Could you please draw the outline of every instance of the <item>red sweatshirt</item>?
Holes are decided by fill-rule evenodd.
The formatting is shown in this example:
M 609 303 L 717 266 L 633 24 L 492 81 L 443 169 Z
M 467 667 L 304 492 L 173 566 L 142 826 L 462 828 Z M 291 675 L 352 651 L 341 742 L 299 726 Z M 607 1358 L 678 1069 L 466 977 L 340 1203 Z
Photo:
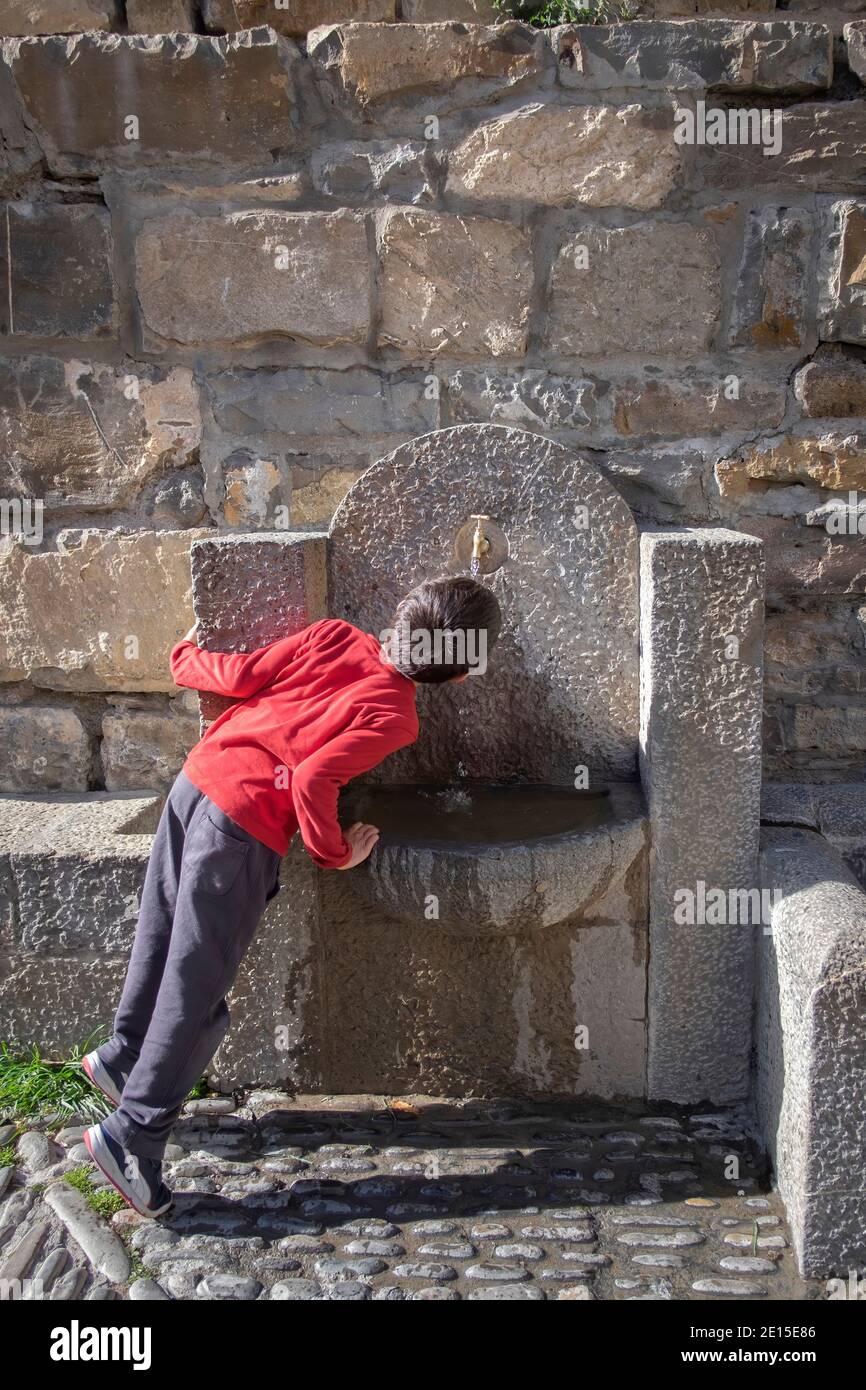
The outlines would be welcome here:
M 379 640 L 340 619 L 325 619 L 250 654 L 226 654 L 204 651 L 188 640 L 178 643 L 171 652 L 171 672 L 176 684 L 241 700 L 218 718 L 188 756 L 183 769 L 188 778 L 237 824 L 281 855 L 298 828 L 311 858 L 322 867 L 338 868 L 348 862 L 352 852 L 337 823 L 338 791 L 351 779 L 371 769 L 392 752 L 418 738 L 415 683 L 381 660 Z

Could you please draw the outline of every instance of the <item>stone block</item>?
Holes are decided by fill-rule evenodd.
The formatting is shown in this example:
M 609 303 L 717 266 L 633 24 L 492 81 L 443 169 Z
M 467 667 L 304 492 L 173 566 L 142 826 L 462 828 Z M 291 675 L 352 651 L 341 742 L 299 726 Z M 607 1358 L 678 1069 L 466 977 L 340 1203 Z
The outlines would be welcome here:
M 111 791 L 136 789 L 165 790 L 172 784 L 189 751 L 199 738 L 199 722 L 195 712 L 179 700 L 168 710 L 150 710 L 126 706 L 115 701 L 114 706 L 103 718 L 100 750 L 106 788 Z
M 508 558 L 488 579 L 503 608 L 503 635 L 490 657 L 490 671 L 452 689 L 419 689 L 420 739 L 388 760 L 389 781 L 450 782 L 457 773 L 482 781 L 573 784 L 577 764 L 588 768 L 590 789 L 606 781 L 634 778 L 636 767 L 637 719 L 637 535 L 631 515 L 623 500 L 586 458 L 539 436 L 501 425 L 461 425 L 414 439 L 368 469 L 344 501 L 332 523 L 328 549 L 330 611 L 377 635 L 388 625 L 399 598 L 430 573 L 465 573 L 454 542 L 474 511 L 483 510 L 507 537 Z
M 684 1104 L 708 1100 L 719 1105 L 748 1094 L 752 1019 L 753 950 L 760 922 L 742 921 L 741 894 L 756 890 L 761 767 L 763 567 L 760 544 L 732 531 L 708 529 L 646 532 L 641 540 L 641 759 L 650 820 L 650 920 L 648 1096 Z M 721 911 L 701 908 L 711 889 L 726 895 Z
M 811 831 L 781 828 L 764 830 L 761 857 L 762 885 L 773 897 L 771 931 L 760 938 L 757 1046 L 757 1101 L 759 1118 L 775 1171 L 775 1180 L 786 1207 L 799 1268 L 804 1277 L 845 1276 L 866 1261 L 866 1194 L 862 1158 L 866 1135 L 866 1046 L 861 1020 L 866 1006 L 866 896 L 827 841 Z
M 0 707 L 0 740 L 7 751 L 0 769 L 0 792 L 52 790 L 83 790 L 87 788 L 90 765 L 90 742 L 84 726 L 75 712 L 61 707 L 28 705 Z
M 2 962 L 0 973 L 0 1011 L 4 1020 L 4 1039 L 12 1050 L 28 1051 L 36 1045 L 43 1059 L 50 1061 L 67 1061 L 74 1049 L 80 1048 L 95 1035 L 102 1039 L 110 1036 L 112 1021 L 119 1001 L 127 966 L 126 956 L 100 956 L 76 960 L 74 970 L 70 970 L 70 958 L 17 953 Z
M 526 350 L 532 282 L 532 264 L 529 237 L 510 223 L 483 217 L 466 217 L 422 210 L 387 211 L 380 230 L 381 274 L 380 278 L 381 312 L 378 343 L 414 354 L 444 353 L 456 357 L 521 355 Z
M 544 57 L 543 37 L 536 31 L 513 21 L 491 27 L 453 23 L 431 25 L 403 23 L 398 26 L 351 23 L 316 29 L 308 38 L 307 50 L 311 60 L 330 78 L 341 98 L 363 107 L 379 102 L 400 100 L 425 89 L 450 98 L 467 88 L 475 98 L 494 95 L 542 72 Z
M 862 594 L 866 585 L 866 550 L 860 535 L 829 534 L 823 527 L 806 525 L 804 517 L 753 516 L 743 513 L 738 521 L 739 530 L 763 540 L 765 549 L 768 593 L 778 596 L 790 594 Z
M 202 0 L 202 12 L 206 29 L 229 32 L 267 25 L 276 31 L 299 39 L 318 26 L 349 20 L 364 22 L 393 21 L 395 17 L 395 0 L 283 0 L 278 9 L 272 0 Z
M 813 220 L 809 210 L 800 208 L 771 208 L 749 213 L 746 224 L 743 250 L 733 302 L 729 335 L 730 344 L 759 350 L 778 349 L 789 351 L 802 345 L 809 332 L 806 311 L 811 270 Z
M 507 6 L 497 7 L 492 0 L 402 0 L 401 8 L 403 20 L 423 24 L 450 21 L 463 21 L 471 23 L 500 23 Z M 519 0 L 510 7 L 513 11 L 519 8 Z
M 261 28 L 221 38 L 190 34 L 128 36 L 91 32 L 72 39 L 60 38 L 9 40 L 3 53 L 20 93 L 29 120 L 53 173 L 81 174 L 111 166 L 137 170 L 156 164 L 175 168 L 190 164 L 248 164 L 267 155 L 267 163 L 296 147 L 294 72 L 300 56 L 290 40 L 278 38 L 271 30 Z
M 681 222 L 644 221 L 616 229 L 589 223 L 568 231 L 554 260 L 550 277 L 548 323 L 545 338 L 550 351 L 572 355 L 608 355 L 621 352 L 661 353 L 687 357 L 706 350 L 717 328 L 720 310 L 720 264 L 717 246 L 708 229 Z
M 0 35 L 20 36 L 77 33 L 89 30 L 110 30 L 118 24 L 119 14 L 116 0 L 4 0 L 0 7 Z
M 446 192 L 453 197 L 507 205 L 524 202 L 533 205 L 653 208 L 660 206 L 677 185 L 682 173 L 681 149 L 673 140 L 673 108 L 602 105 L 570 106 L 533 104 L 491 119 L 476 128 L 450 154 Z
M 35 686 L 60 690 L 95 691 L 174 691 L 168 663 L 170 649 L 189 627 L 192 617 L 188 548 L 201 531 L 108 531 L 94 530 L 60 531 L 53 549 L 34 551 L 19 539 L 8 538 L 0 544 L 0 679 L 8 681 L 30 680 Z
M 797 371 L 793 381 L 794 394 L 804 414 L 809 417 L 837 417 L 866 416 L 866 359 L 855 350 L 839 345 L 821 344 L 808 362 Z
M 796 190 L 835 193 L 861 193 L 866 145 L 866 102 L 855 99 L 828 104 L 800 103 L 782 108 L 776 135 L 777 153 L 764 153 L 773 146 L 772 136 L 767 146 L 759 142 L 701 145 L 697 151 L 697 165 L 705 188 L 717 190 L 744 188 L 778 191 L 787 197 Z
M 365 341 L 371 318 L 371 279 L 364 217 L 347 211 L 296 213 L 257 211 L 203 219 L 188 213 L 150 219 L 144 223 L 136 243 L 136 285 L 146 329 L 163 339 L 181 343 L 209 342 L 250 343 L 261 337 L 293 338 L 323 346 Z
M 326 196 L 350 202 L 376 200 L 415 204 L 431 202 L 434 194 L 427 144 L 420 141 L 353 141 L 317 146 L 312 152 L 311 167 L 313 186 Z
M 540 369 L 515 372 L 465 368 L 456 372 L 448 381 L 448 398 L 453 417 L 457 423 L 490 422 L 543 432 L 591 430 L 598 420 L 600 409 L 598 382 L 589 377 L 559 375 Z
M 132 506 L 145 487 L 171 471 L 197 465 L 201 428 L 198 394 L 190 369 L 178 367 L 169 369 L 131 364 L 118 368 L 105 364 L 32 355 L 0 361 L 0 492 L 5 497 L 42 498 L 47 524 L 60 515 L 82 509 L 106 511 Z
M 827 209 L 818 270 L 819 295 L 818 300 L 819 332 L 823 339 L 839 340 L 866 345 L 866 299 L 863 288 L 866 283 L 866 201 L 845 200 L 832 205 Z
M 738 394 L 732 394 L 729 375 L 720 370 L 716 376 L 690 367 L 677 374 L 663 373 L 632 375 L 613 383 L 613 424 L 617 434 L 623 437 L 668 439 L 677 435 L 697 437 L 725 432 L 771 428 L 780 424 L 785 414 L 786 398 L 784 383 L 762 379 L 750 371 L 738 379 Z
M 191 566 L 195 610 L 199 625 L 196 642 L 203 648 L 226 652 L 252 651 L 299 630 L 327 615 L 327 585 L 325 567 L 325 538 L 316 534 L 264 532 L 200 540 L 192 547 Z M 199 700 L 203 719 L 212 719 L 232 702 L 203 691 Z
M 553 29 L 552 40 L 560 83 L 587 91 L 629 87 L 675 89 L 808 93 L 828 87 L 832 79 L 832 37 L 827 26 L 809 23 L 743 21 L 731 18 L 673 22 L 662 20 L 606 25 L 568 25 Z
M 116 327 L 110 222 L 106 210 L 90 204 L 38 204 L 23 202 L 6 204 L 5 233 L 0 239 L 0 274 L 6 288 L 0 313 L 0 333 L 32 337 L 89 339 L 110 336 Z
M 814 483 L 821 489 L 844 490 L 866 487 L 866 434 L 854 431 L 848 433 L 812 427 L 807 434 L 804 428 L 788 434 L 770 437 L 743 449 L 737 458 L 721 460 L 715 468 L 721 496 L 732 498 L 746 494 L 752 486 L 803 484 Z
M 858 20 L 845 25 L 842 31 L 846 49 L 846 55 L 850 69 L 862 82 L 866 82 L 866 21 Z
M 127 27 L 130 33 L 149 34 L 160 34 L 195 31 L 196 26 L 196 6 L 193 0 L 126 0 L 126 15 Z

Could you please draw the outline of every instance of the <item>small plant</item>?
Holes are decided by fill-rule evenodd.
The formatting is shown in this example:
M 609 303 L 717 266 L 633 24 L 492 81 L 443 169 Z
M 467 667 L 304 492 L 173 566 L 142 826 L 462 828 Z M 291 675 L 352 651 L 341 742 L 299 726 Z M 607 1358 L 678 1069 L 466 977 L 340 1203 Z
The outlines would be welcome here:
M 493 0 L 494 7 L 505 17 L 517 16 L 533 27 L 550 28 L 567 24 L 592 24 L 603 25 L 632 20 L 636 15 L 639 7 L 633 0 L 591 0 L 587 3 L 577 3 L 573 0 L 550 0 L 546 3 L 534 6 L 527 4 L 516 5 L 513 0 Z
M 16 1156 L 14 1146 L 10 1145 L 0 1149 L 0 1168 L 10 1167 L 14 1167 L 16 1163 Z
M 0 1044 L 0 1113 L 28 1120 L 55 1118 L 60 1122 L 72 1117 L 95 1121 L 110 1113 L 111 1107 L 103 1095 L 92 1087 L 80 1065 L 81 1056 L 93 1045 L 89 1040 L 81 1050 L 76 1049 L 68 1060 L 55 1063 L 43 1059 L 35 1046 L 29 1056 L 15 1055 L 6 1043 Z
M 92 1182 L 90 1171 L 84 1164 L 65 1173 L 65 1181 L 82 1193 L 93 1210 L 105 1219 L 109 1219 L 116 1212 L 124 1208 L 125 1204 L 118 1192 L 95 1189 Z

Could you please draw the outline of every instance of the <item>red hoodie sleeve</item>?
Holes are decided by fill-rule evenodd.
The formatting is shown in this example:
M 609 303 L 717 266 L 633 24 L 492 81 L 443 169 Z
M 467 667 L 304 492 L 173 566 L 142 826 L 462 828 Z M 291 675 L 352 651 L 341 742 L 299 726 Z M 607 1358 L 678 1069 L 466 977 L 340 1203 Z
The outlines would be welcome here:
M 291 661 L 311 634 L 314 624 L 292 635 L 274 642 L 251 653 L 231 654 L 207 651 L 188 641 L 182 641 L 173 648 L 170 657 L 171 674 L 176 684 L 237 699 L 249 698 L 274 680 Z
M 392 752 L 415 741 L 418 730 L 393 714 L 377 712 L 361 717 L 340 736 L 309 755 L 295 769 L 292 776 L 292 798 L 302 838 L 310 857 L 323 868 L 340 868 L 351 856 L 351 847 L 344 838 L 337 819 L 339 790 L 351 779 L 373 768 Z

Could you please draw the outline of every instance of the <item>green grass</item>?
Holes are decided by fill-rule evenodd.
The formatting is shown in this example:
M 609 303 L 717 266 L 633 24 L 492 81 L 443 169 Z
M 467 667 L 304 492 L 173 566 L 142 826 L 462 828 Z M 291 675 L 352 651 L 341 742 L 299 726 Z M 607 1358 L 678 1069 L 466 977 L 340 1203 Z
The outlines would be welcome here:
M 116 1212 L 123 1209 L 126 1205 L 120 1195 L 116 1191 L 96 1190 L 93 1185 L 90 1169 L 84 1164 L 64 1174 L 64 1180 L 83 1194 L 93 1210 L 107 1220 Z
M 17 1054 L 5 1043 L 0 1043 L 0 1117 L 31 1122 L 51 1118 L 56 1129 L 73 1120 L 91 1124 L 111 1113 L 113 1106 L 89 1081 L 80 1065 L 81 1057 L 100 1044 L 101 1039 L 90 1038 L 63 1062 L 52 1062 L 42 1058 L 35 1046 L 28 1056 Z M 199 1099 L 208 1094 L 207 1080 L 203 1077 L 191 1090 L 188 1099 Z M 1 1156 L 11 1150 L 0 1150 L 0 1166 L 7 1166 L 15 1159 L 6 1160 Z
M 564 24 L 594 24 L 605 25 L 633 19 L 638 9 L 632 0 L 597 0 L 593 3 L 576 3 L 572 0 L 549 0 L 545 3 L 533 6 L 526 4 L 516 7 L 512 0 L 493 0 L 495 8 L 501 12 L 504 18 L 510 18 L 516 11 L 518 17 L 533 27 L 548 28 Z
M 74 1118 L 95 1121 L 110 1113 L 111 1105 L 90 1083 L 80 1066 L 80 1058 L 94 1045 L 88 1041 L 82 1050 L 76 1049 L 69 1059 L 56 1063 L 42 1059 L 37 1048 L 33 1048 L 29 1056 L 15 1055 L 6 1043 L 0 1044 L 0 1114 L 16 1119 L 33 1120 L 55 1117 L 59 1125 Z
M 0 1168 L 9 1167 L 14 1167 L 17 1162 L 14 1145 L 10 1145 L 0 1150 Z

